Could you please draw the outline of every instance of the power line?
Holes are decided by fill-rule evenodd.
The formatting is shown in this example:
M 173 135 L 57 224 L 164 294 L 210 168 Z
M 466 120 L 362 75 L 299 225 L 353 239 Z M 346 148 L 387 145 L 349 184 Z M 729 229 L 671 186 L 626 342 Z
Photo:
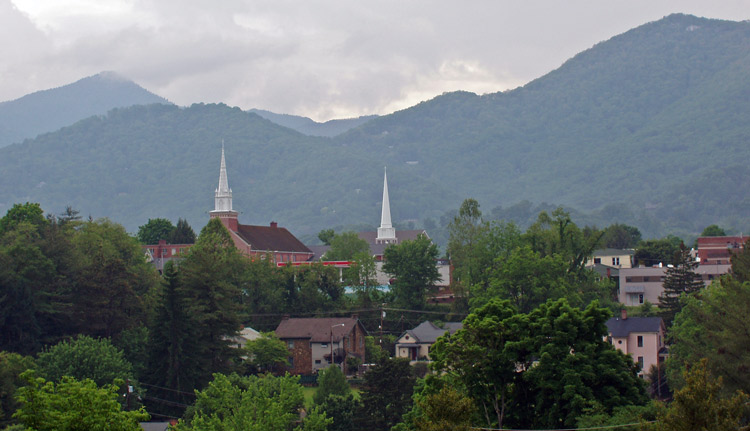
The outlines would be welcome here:
M 144 386 L 148 386 L 160 389 L 174 392 L 187 395 L 191 395 L 191 396 L 195 397 L 194 393 L 187 392 L 169 388 L 164 387 L 140 382 L 137 383 Z
M 551 429 L 519 429 L 495 428 L 473 427 L 471 429 L 487 431 L 583 431 L 594 430 L 613 429 L 629 427 L 638 426 L 642 424 L 647 424 L 654 423 L 657 421 L 647 421 L 643 422 L 639 422 L 626 424 L 589 427 L 579 428 Z

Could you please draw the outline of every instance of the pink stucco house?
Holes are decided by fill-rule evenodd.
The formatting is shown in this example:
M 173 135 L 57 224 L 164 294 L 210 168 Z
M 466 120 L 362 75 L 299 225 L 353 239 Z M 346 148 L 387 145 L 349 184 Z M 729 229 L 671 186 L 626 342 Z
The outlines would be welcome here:
M 661 317 L 628 317 L 626 311 L 622 310 L 621 316 L 610 318 L 606 323 L 608 331 L 608 341 L 617 349 L 631 356 L 641 369 L 638 376 L 643 377 L 653 365 L 660 363 L 665 357 L 665 337 L 666 327 Z

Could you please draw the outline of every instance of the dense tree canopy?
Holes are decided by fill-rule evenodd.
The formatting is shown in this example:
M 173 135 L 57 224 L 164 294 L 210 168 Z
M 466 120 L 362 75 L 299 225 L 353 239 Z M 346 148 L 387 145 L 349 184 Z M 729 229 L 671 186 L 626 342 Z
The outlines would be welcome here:
M 330 248 L 323 257 L 323 260 L 332 261 L 344 261 L 353 260 L 356 255 L 360 253 L 370 253 L 369 245 L 366 240 L 362 239 L 354 232 L 349 231 L 334 235 L 330 240 Z
M 175 429 L 200 431 L 207 430 L 250 431 L 288 431 L 300 417 L 299 411 L 303 405 L 304 397 L 297 378 L 289 376 L 284 377 L 262 376 L 239 377 L 235 375 L 228 377 L 221 374 L 215 374 L 213 379 L 205 389 L 197 393 L 197 399 L 186 420 L 180 422 Z M 324 431 L 330 420 L 313 410 L 296 430 Z
M 170 220 L 163 218 L 158 218 L 154 219 L 149 219 L 145 225 L 139 226 L 137 236 L 138 240 L 143 244 L 157 244 L 161 240 L 169 240 L 175 231 L 175 227 Z
M 421 236 L 414 240 L 407 240 L 395 245 L 388 246 L 385 251 L 383 271 L 395 277 L 395 283 L 391 288 L 397 304 L 405 308 L 420 309 L 424 307 L 426 290 L 434 285 L 439 280 L 440 276 L 436 268 L 436 261 L 438 257 L 438 248 L 425 236 Z
M 37 367 L 39 375 L 47 380 L 56 382 L 61 380 L 63 376 L 73 377 L 77 380 L 91 379 L 99 386 L 110 384 L 117 379 L 124 381 L 133 378 L 132 364 L 126 361 L 122 351 L 111 344 L 108 339 L 96 339 L 86 336 L 79 336 L 73 340 L 61 342 L 40 353 L 37 359 Z
M 42 378 L 35 377 L 32 371 L 24 374 L 28 384 L 18 390 L 17 399 L 20 405 L 13 417 L 29 429 L 43 431 L 73 431 L 82 429 L 96 431 L 136 431 L 141 429 L 139 422 L 148 420 L 149 416 L 143 409 L 135 411 L 123 411 L 119 402 L 118 385 L 110 384 L 99 387 L 90 379 L 80 380 L 65 376 L 57 383 L 47 382 Z
M 588 404 L 598 403 L 609 413 L 617 406 L 643 404 L 647 400 L 643 383 L 637 376 L 637 368 L 631 359 L 615 349 L 604 340 L 609 312 L 593 303 L 584 310 L 570 307 L 565 299 L 550 301 L 526 314 L 518 313 L 508 301 L 492 300 L 465 318 L 463 328 L 452 335 L 440 338 L 431 351 L 436 370 L 456 376 L 466 388 L 469 396 L 477 403 L 478 411 L 484 412 L 485 425 L 489 427 L 510 425 L 517 428 L 554 428 L 574 426 Z
M 357 429 L 368 431 L 386 431 L 400 422 L 404 414 L 410 410 L 412 405 L 412 393 L 415 381 L 408 359 L 404 358 L 384 360 L 365 374 L 365 381 L 360 393 L 361 408 L 355 420 Z

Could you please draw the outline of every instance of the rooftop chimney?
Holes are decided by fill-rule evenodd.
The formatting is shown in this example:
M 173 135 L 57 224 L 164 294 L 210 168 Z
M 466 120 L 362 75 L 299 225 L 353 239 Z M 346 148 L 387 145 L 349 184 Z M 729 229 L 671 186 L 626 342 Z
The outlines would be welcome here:
M 622 320 L 626 320 L 627 318 L 627 310 L 623 308 L 622 310 L 621 308 L 621 318 Z
M 273 221 L 270 223 L 270 227 L 275 228 L 277 228 L 277 222 Z

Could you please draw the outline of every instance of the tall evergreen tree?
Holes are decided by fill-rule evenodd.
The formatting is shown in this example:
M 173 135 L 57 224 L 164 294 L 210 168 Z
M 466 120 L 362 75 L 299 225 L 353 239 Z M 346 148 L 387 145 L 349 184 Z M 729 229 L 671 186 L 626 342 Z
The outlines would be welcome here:
M 185 219 L 179 218 L 176 226 L 169 237 L 168 242 L 172 244 L 194 244 L 196 239 L 195 233 L 191 227 Z
M 678 250 L 673 259 L 674 264 L 667 269 L 665 280 L 663 284 L 664 290 L 662 294 L 659 298 L 663 317 L 667 325 L 670 325 L 677 313 L 681 310 L 682 306 L 680 299 L 681 294 L 691 295 L 701 289 L 704 285 L 700 275 L 694 271 L 698 264 L 690 255 L 690 250 L 681 242 Z
M 185 410 L 179 405 L 190 405 L 194 400 L 193 391 L 198 385 L 196 350 L 193 325 L 184 309 L 185 301 L 179 288 L 180 279 L 178 269 L 171 261 L 165 265 L 162 286 L 154 320 L 150 325 L 148 351 L 148 370 L 143 382 L 149 384 L 146 403 L 157 412 L 165 415 L 179 417 Z
M 236 335 L 241 326 L 239 314 L 241 293 L 240 287 L 246 267 L 247 259 L 236 249 L 228 232 L 219 219 L 212 219 L 203 229 L 195 244 L 180 265 L 181 280 L 178 290 L 185 299 L 185 311 L 190 317 L 190 323 L 193 327 L 197 353 L 198 388 L 211 379 L 212 373 L 226 371 L 229 359 L 238 353 L 230 344 L 229 337 Z

